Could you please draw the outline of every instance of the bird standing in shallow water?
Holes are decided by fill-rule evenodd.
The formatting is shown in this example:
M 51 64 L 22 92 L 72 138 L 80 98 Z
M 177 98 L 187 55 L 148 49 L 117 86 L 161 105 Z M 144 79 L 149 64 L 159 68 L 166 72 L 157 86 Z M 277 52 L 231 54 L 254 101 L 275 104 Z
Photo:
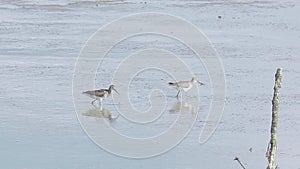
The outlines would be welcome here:
M 90 97 L 94 99 L 91 103 L 93 105 L 96 100 L 98 100 L 102 106 L 102 100 L 107 97 L 111 94 L 113 90 L 118 94 L 119 94 L 117 90 L 116 90 L 114 85 L 110 85 L 108 89 L 102 89 L 98 90 L 88 91 L 83 92 L 83 94 L 85 94 Z
M 178 91 L 177 96 L 176 94 L 177 99 L 182 89 L 185 92 L 189 91 L 193 86 L 194 84 L 198 82 L 200 85 L 204 85 L 205 84 L 201 82 L 197 79 L 199 78 L 194 77 L 190 80 L 192 81 L 182 81 L 176 82 L 172 83 L 174 82 L 169 82 L 169 85 L 175 87 Z

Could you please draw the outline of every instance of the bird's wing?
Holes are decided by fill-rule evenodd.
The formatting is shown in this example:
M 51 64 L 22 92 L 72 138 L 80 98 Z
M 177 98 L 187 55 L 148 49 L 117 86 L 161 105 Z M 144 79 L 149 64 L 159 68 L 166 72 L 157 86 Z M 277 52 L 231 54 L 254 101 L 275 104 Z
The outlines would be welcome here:
M 190 85 L 189 81 L 179 81 L 181 82 L 177 82 L 177 86 L 180 87 L 184 88 L 188 88 Z
M 101 89 L 99 90 L 95 90 L 83 92 L 83 94 L 86 94 L 100 97 L 104 95 L 106 91 L 105 89 Z
M 101 90 L 96 90 L 94 91 L 96 96 L 101 97 L 107 93 L 107 90 L 105 89 L 99 89 Z
M 101 92 L 105 92 L 107 90 L 105 89 L 101 89 L 99 90 L 95 90 L 95 92 L 98 92 L 96 93 Z

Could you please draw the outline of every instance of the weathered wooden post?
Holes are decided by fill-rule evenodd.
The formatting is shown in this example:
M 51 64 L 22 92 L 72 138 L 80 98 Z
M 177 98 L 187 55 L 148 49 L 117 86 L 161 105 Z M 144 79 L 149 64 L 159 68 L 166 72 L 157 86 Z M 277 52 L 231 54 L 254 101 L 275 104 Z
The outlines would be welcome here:
M 272 114 L 271 133 L 271 138 L 269 143 L 268 146 L 266 155 L 269 163 L 267 169 L 276 169 L 277 166 L 275 160 L 275 155 L 277 147 L 277 129 L 278 121 L 279 103 L 279 89 L 281 88 L 282 74 L 282 68 L 278 68 L 275 76 L 275 80 L 274 93 L 272 103 Z

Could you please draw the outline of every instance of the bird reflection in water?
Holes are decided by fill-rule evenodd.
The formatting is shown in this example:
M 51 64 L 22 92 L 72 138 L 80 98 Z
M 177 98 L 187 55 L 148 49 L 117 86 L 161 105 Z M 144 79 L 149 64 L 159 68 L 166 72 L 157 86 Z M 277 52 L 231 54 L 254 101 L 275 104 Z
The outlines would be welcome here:
M 114 117 L 110 111 L 106 109 L 101 106 L 100 107 L 94 106 L 94 109 L 91 109 L 87 111 L 84 113 L 81 114 L 84 116 L 94 117 L 99 118 L 105 118 L 109 120 L 111 122 L 116 121 L 119 116 L 120 115 L 118 115 Z
M 196 113 L 197 111 L 195 107 L 191 104 L 186 102 L 176 102 L 173 107 L 168 111 L 171 113 L 186 112 Z

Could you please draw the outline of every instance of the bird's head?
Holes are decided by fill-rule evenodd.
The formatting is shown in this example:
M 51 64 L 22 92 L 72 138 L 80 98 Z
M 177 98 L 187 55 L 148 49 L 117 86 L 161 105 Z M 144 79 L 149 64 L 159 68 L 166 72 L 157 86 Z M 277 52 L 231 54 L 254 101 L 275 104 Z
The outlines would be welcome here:
M 110 89 L 113 90 L 118 94 L 120 93 L 116 90 L 115 85 L 110 85 Z
M 191 81 L 194 83 L 198 82 L 200 85 L 205 85 L 203 82 L 199 81 L 197 77 L 193 77 Z

